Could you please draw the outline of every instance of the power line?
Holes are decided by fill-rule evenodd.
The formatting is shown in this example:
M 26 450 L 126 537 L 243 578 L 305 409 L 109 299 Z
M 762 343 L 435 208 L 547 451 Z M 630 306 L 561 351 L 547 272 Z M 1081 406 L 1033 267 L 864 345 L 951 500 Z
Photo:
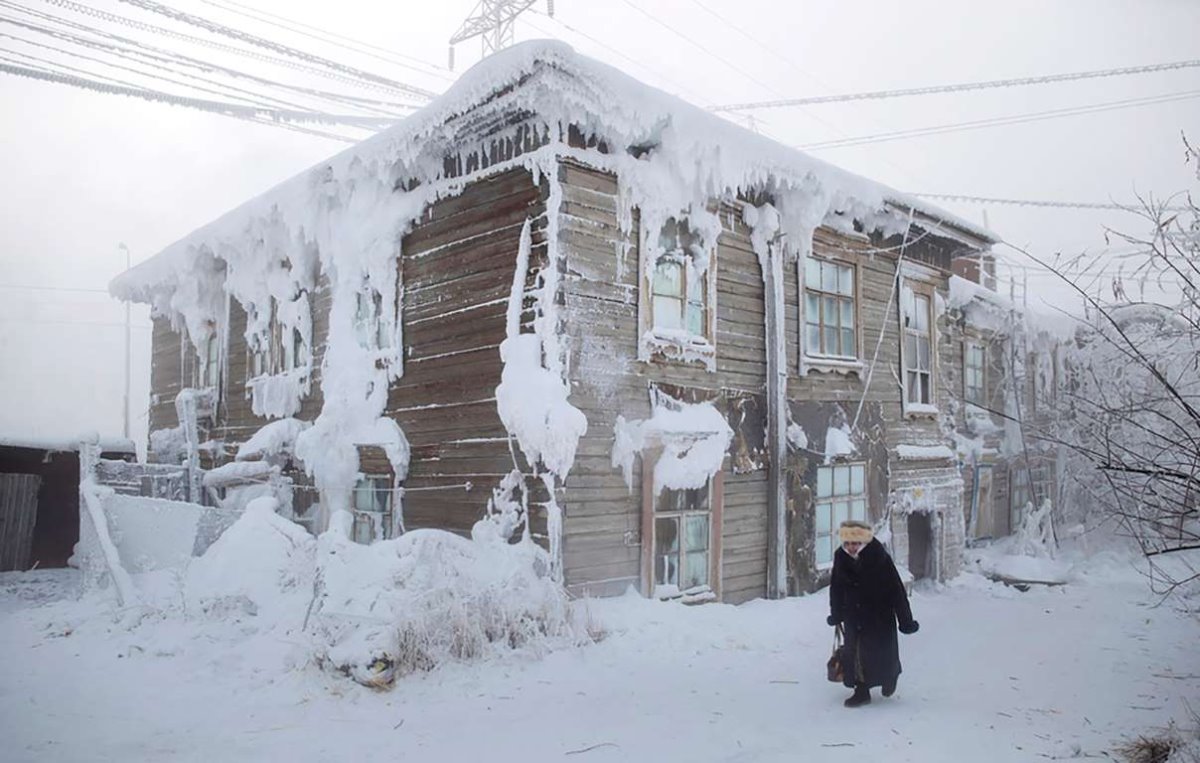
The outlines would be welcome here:
M 721 63 L 767 90 L 774 92 L 774 88 L 739 67 L 683 33 L 671 25 L 667 24 L 645 10 L 635 5 L 629 0 L 621 0 L 628 6 L 678 37 L 687 42 Z
M 352 67 L 250 34 L 237 29 L 213 22 L 205 18 L 179 11 L 151 0 L 117 0 L 120 2 L 152 12 L 174 20 L 204 29 L 211 33 L 234 39 L 309 63 L 319 65 L 361 79 L 388 86 L 397 90 L 428 99 L 436 97 L 437 93 Z M 52 3 L 57 0 L 45 0 Z
M 45 22 L 49 22 L 119 43 L 115 45 L 70 34 L 61 30 L 27 24 L 11 19 L 7 21 L 34 31 L 85 47 L 101 49 L 113 55 L 141 64 L 146 63 L 141 59 L 150 59 L 153 66 L 173 64 L 211 73 L 219 73 L 237 79 L 246 79 L 266 86 L 363 109 L 381 110 L 399 108 L 416 108 L 416 105 L 362 98 L 310 88 L 291 85 L 197 59 L 135 40 L 48 14 L 41 13 L 4 0 L 0 0 L 0 7 L 16 10 Z M 244 93 L 249 92 L 203 79 L 198 79 Z M 174 70 L 178 75 L 191 77 L 195 76 Z M 142 72 L 144 76 L 159 78 L 159 76 Z M 278 100 L 283 105 L 297 105 Z M 59 50 L 70 55 L 80 54 Z M 30 41 L 23 42 L 44 47 Z M 99 60 L 104 65 L 113 65 Z
M 1033 200 L 943 194 L 911 193 L 909 195 L 922 198 L 971 203 L 1072 209 L 1116 210 L 1136 212 L 1141 210 L 1140 206 L 1132 204 L 1061 201 Z M 1187 211 L 1191 208 L 1184 206 L 1167 206 L 1160 209 L 1167 212 L 1178 212 Z
M 872 91 L 846 94 L 732 104 L 710 107 L 714 111 L 723 112 L 767 108 L 778 108 L 863 100 L 869 100 L 1010 87 L 1038 85 L 1051 83 L 1150 73 L 1200 67 L 1200 61 L 1196 59 L 1158 64 L 1062 74 L 921 87 L 892 90 Z
M 200 0 L 205 4 L 316 40 L 413 70 L 419 73 L 436 76 L 449 81 L 455 78 L 442 67 L 359 40 L 324 30 L 305 23 L 242 3 L 231 0 Z M 422 69 L 400 60 L 404 58 L 429 68 Z
M 1174 93 L 1038 112 L 920 128 L 802 145 L 794 147 L 805 150 L 848 147 L 939 134 L 1052 119 L 1081 114 L 1086 114 L 1189 99 L 1200 96 L 1200 91 L 1185 91 Z
M 40 285 L 5 284 L 0 284 L 0 288 L 8 289 L 21 290 L 51 291 L 56 292 L 75 292 L 96 293 L 108 295 L 108 290 L 104 289 L 76 287 L 50 286 Z
M 177 105 L 291 130 L 350 143 L 358 142 L 353 139 L 290 123 L 286 120 L 306 121 L 327 124 L 339 123 L 339 118 L 313 112 L 288 111 L 184 97 L 149 89 L 110 84 L 75 76 L 48 72 L 19 66 L 0 64 L 0 73 L 57 83 L 107 94 L 124 95 L 154 102 Z
M 233 46 L 122 16 L 68 0 L 43 0 L 50 4 L 94 18 L 141 31 L 150 33 L 250 59 L 367 89 L 383 92 L 399 92 L 394 88 L 337 73 L 328 69 L 305 65 L 296 61 L 277 57 Z M 106 36 L 110 33 L 98 32 Z

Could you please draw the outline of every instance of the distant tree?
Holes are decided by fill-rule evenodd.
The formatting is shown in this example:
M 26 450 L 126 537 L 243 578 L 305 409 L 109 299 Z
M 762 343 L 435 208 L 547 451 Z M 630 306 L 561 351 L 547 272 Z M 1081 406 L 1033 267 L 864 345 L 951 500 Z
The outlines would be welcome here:
M 1060 446 L 1061 474 L 1075 481 L 1074 499 L 1090 516 L 1114 520 L 1134 539 L 1150 564 L 1152 585 L 1163 594 L 1200 578 L 1193 551 L 1200 548 L 1200 211 L 1191 193 L 1181 193 L 1163 200 L 1142 196 L 1135 212 L 1147 226 L 1145 236 L 1109 230 L 1109 235 L 1134 247 L 1139 265 L 1112 279 L 1113 301 L 1102 301 L 1078 278 L 1065 275 L 1078 269 L 1064 264 L 1049 265 L 1084 298 L 1087 321 L 1065 353 L 1065 384 L 1049 422 L 1035 422 L 1032 436 Z M 1130 301 L 1130 294 L 1144 294 L 1147 284 L 1177 288 L 1177 298 L 1160 303 Z M 1184 139 L 1186 159 L 1200 178 L 1200 153 Z

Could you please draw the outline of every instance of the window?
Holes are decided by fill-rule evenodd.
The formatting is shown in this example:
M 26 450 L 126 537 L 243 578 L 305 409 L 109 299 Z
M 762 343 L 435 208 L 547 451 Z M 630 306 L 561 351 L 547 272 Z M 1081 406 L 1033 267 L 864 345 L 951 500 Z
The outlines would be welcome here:
M 682 332 L 711 340 L 708 328 L 708 271 L 703 262 L 703 253 L 699 237 L 690 231 L 687 222 L 670 218 L 659 234 L 659 254 L 654 273 L 651 291 L 652 297 L 652 324 L 655 331 Z
M 393 487 L 391 477 L 384 475 L 362 475 L 353 489 L 353 540 L 358 543 L 368 544 L 374 541 L 386 539 L 391 536 Z
M 356 294 L 356 309 L 354 323 L 355 334 L 360 347 L 370 350 L 376 350 L 388 348 L 391 344 L 387 323 L 383 318 L 382 295 L 370 289 L 366 289 Z
M 967 402 L 980 406 L 985 406 L 986 399 L 985 376 L 985 349 L 981 344 L 967 341 L 964 345 L 964 397 Z
M 866 521 L 865 463 L 852 463 L 818 467 L 815 507 L 815 556 L 817 569 L 829 568 L 833 562 L 833 555 L 840 543 L 838 529 L 842 521 L 851 519 Z
M 929 294 L 905 288 L 902 295 L 903 359 L 904 368 L 905 402 L 910 405 L 933 405 L 932 374 L 932 364 L 931 299 Z
M 655 595 L 661 597 L 711 590 L 710 570 L 711 566 L 711 496 L 710 485 L 701 488 L 678 490 L 664 489 L 657 498 L 654 516 L 654 538 L 653 579 Z
M 247 344 L 249 378 L 284 373 L 309 366 L 310 361 L 309 348 L 299 327 L 285 325 L 280 322 L 278 306 L 271 299 L 271 314 L 265 333 L 254 335 Z M 304 309 L 307 309 L 307 300 L 303 291 L 296 301 L 304 300 Z
M 199 387 L 216 387 L 219 383 L 219 369 L 220 339 L 214 326 L 210 328 L 201 346 L 201 363 L 199 371 Z
M 805 294 L 804 312 L 805 322 L 804 346 L 806 355 L 851 359 L 857 358 L 855 269 L 852 265 L 810 257 L 805 260 L 804 290 Z

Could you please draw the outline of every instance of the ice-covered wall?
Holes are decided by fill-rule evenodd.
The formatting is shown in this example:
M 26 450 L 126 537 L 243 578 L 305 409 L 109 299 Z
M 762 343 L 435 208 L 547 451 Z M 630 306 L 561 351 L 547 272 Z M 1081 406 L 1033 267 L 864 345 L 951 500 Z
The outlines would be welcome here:
M 913 207 L 985 240 L 990 234 L 892 190 L 759 136 L 576 53 L 562 43 L 536 42 L 515 46 L 488 59 L 462 76 L 445 94 L 406 120 L 234 210 L 113 281 L 111 291 L 120 298 L 150 303 L 196 340 L 221 318 L 226 295 L 238 300 L 247 311 L 246 339 L 252 351 L 273 331 L 298 332 L 308 356 L 292 358 L 291 369 L 250 384 L 257 414 L 281 417 L 294 414 L 313 374 L 310 295 L 323 274 L 333 297 L 321 375 L 324 408 L 312 425 L 296 436 L 295 450 L 326 497 L 326 509 L 346 521 L 350 491 L 358 473 L 357 445 L 385 444 L 398 477 L 402 477 L 409 458 L 403 433 L 380 426 L 389 382 L 402 373 L 397 259 L 404 234 L 434 202 L 459 194 L 467 184 L 493 173 L 523 165 L 548 189 L 548 266 L 540 274 L 535 332 L 538 352 L 522 334 L 507 341 L 506 362 L 542 371 L 548 383 L 565 378 L 556 304 L 561 253 L 557 244 L 558 161 L 566 156 L 615 174 L 620 186 L 619 222 L 628 233 L 637 210 L 643 231 L 657 231 L 667 219 L 685 217 L 702 242 L 715 237 L 721 223 L 709 209 L 713 200 L 770 196 L 770 227 L 783 257 L 806 253 L 818 225 L 857 225 L 889 235 L 905 230 Z M 569 403 L 536 437 L 523 416 L 508 415 L 505 422 L 528 455 L 540 458 L 560 480 L 571 468 L 571 443 L 587 425 L 568 413 Z M 384 333 L 395 339 L 387 350 L 359 346 L 354 316 L 364 294 L 379 301 Z M 691 267 L 707 267 L 701 255 Z

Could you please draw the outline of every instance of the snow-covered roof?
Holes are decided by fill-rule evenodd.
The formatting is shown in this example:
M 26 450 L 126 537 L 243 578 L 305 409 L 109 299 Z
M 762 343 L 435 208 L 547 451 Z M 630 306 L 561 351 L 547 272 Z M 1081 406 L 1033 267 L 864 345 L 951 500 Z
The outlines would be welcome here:
M 580 54 L 561 42 L 536 41 L 515 45 L 477 64 L 434 101 L 401 122 L 247 202 L 166 248 L 163 252 L 114 279 L 109 289 L 119 298 L 170 308 L 190 283 L 225 269 L 219 261 L 266 249 L 294 247 L 298 238 L 321 245 L 322 213 L 346 212 L 350 204 L 363 214 L 368 206 L 391 207 L 399 196 L 414 196 L 413 201 L 429 202 L 454 190 L 398 192 L 397 185 L 414 178 L 425 184 L 445 180 L 443 158 L 450 152 L 487 147 L 488 137 L 480 139 L 478 113 L 536 115 L 544 124 L 573 125 L 615 147 L 642 146 L 677 157 L 662 181 L 692 195 L 701 190 L 714 199 L 744 190 L 767 191 L 777 196 L 801 190 L 808 202 L 816 198 L 816 220 L 805 219 L 808 228 L 821 223 L 826 213 L 837 210 L 861 221 L 888 213 L 933 221 L 949 235 L 965 233 L 985 245 L 999 240 L 995 234 L 924 201 L 853 174 L 757 134 Z M 607 160 L 612 170 L 634 160 L 622 151 Z
M 101 452 L 133 454 L 137 451 L 134 442 L 126 438 L 114 437 L 98 437 L 93 434 L 82 434 L 76 438 L 58 437 L 39 437 L 31 435 L 8 434 L 0 433 L 0 447 L 22 448 L 56 452 L 77 452 L 85 441 L 97 441 Z

